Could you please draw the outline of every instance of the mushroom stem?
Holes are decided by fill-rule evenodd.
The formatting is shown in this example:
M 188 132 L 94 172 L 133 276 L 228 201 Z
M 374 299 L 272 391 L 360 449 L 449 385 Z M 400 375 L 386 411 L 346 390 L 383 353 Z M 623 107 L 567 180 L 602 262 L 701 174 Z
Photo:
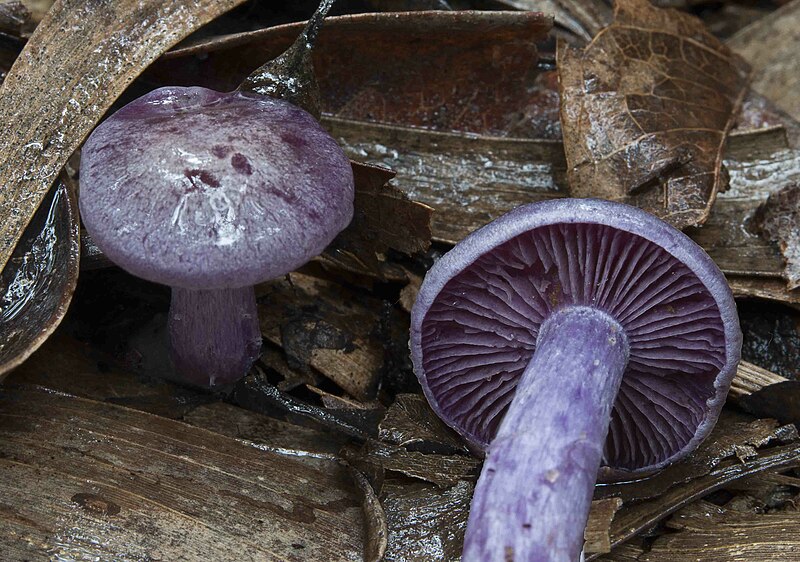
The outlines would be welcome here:
M 629 357 L 627 337 L 618 323 L 605 313 L 589 307 L 573 306 L 554 313 L 541 326 L 535 352 L 520 380 L 514 397 L 491 445 L 473 496 L 464 547 L 463 562 L 492 561 L 578 562 L 582 548 L 584 532 L 612 409 Z
M 195 290 L 173 287 L 169 317 L 169 329 L 174 367 L 182 379 L 200 386 L 214 386 L 233 382 L 245 375 L 259 354 L 262 343 L 255 298 L 254 288 L 249 286 L 236 289 Z

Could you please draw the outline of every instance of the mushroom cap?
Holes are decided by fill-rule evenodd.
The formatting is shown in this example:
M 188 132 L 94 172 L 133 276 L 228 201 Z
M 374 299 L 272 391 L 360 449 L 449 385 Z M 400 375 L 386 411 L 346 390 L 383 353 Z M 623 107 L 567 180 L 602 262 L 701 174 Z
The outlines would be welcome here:
M 620 479 L 656 470 L 688 454 L 709 434 L 718 416 L 739 361 L 742 338 L 733 297 L 724 276 L 705 252 L 686 235 L 642 210 L 621 203 L 583 199 L 562 199 L 522 206 L 466 237 L 429 270 L 413 308 L 410 346 L 415 371 L 434 411 L 479 451 L 487 449 L 513 397 L 517 383 L 535 350 L 539 327 L 552 312 L 571 305 L 594 306 L 616 319 L 626 332 L 630 346 L 630 357 L 612 413 L 603 455 L 604 479 Z
M 113 262 L 135 275 L 156 282 L 189 289 L 240 288 L 289 273 L 319 253 L 349 224 L 353 213 L 354 186 L 350 162 L 336 142 L 309 113 L 285 101 L 237 92 L 222 93 L 199 87 L 169 87 L 156 90 L 124 106 L 96 128 L 82 150 L 80 206 L 83 222 L 95 241 Z

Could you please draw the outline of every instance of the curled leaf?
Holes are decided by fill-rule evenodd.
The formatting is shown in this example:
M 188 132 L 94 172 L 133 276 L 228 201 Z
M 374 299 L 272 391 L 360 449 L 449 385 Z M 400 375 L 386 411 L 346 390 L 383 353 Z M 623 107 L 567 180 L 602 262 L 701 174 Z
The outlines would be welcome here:
M 62 181 L 48 195 L 36 213 L 21 242 L 15 249 L 10 261 L 0 276 L 0 379 L 30 356 L 52 333 L 66 314 L 78 277 L 80 251 L 77 203 L 74 192 Z
M 563 43 L 559 45 L 558 62 L 561 84 L 561 116 L 571 195 L 581 197 L 589 196 L 625 201 L 639 206 L 680 228 L 704 223 L 717 193 L 724 184 L 721 168 L 723 148 L 747 89 L 748 69 L 746 63 L 711 35 L 697 18 L 676 11 L 657 9 L 645 0 L 617 0 L 614 24 L 602 30 L 584 50 L 577 50 Z

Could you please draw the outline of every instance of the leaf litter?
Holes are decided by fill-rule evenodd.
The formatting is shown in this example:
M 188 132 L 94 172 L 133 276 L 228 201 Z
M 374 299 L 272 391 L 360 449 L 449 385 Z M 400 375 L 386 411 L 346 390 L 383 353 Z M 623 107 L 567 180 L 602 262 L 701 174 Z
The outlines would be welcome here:
M 103 407 L 121 417 L 117 404 L 180 419 L 268 455 L 259 458 L 270 465 L 273 454 L 308 460 L 310 465 L 351 463 L 338 484 L 346 494 L 351 528 L 326 544 L 330 549 L 364 547 L 355 557 L 373 560 L 458 559 L 478 461 L 470 457 L 457 438 L 436 420 L 413 382 L 404 348 L 412 286 L 441 250 L 507 209 L 524 202 L 567 194 L 567 161 L 554 111 L 558 109 L 553 70 L 524 59 L 516 56 L 489 81 L 479 73 L 499 51 L 479 51 L 481 40 L 512 53 L 539 52 L 531 37 L 546 32 L 541 17 L 528 15 L 453 14 L 432 16 L 430 26 L 411 16 L 347 16 L 330 19 L 325 30 L 340 43 L 316 52 L 325 122 L 356 159 L 390 166 L 398 175 L 382 170 L 366 171 L 362 224 L 304 271 L 263 290 L 285 292 L 282 305 L 271 311 L 263 334 L 269 343 L 259 364 L 224 400 L 148 378 L 157 355 L 151 339 L 130 336 L 154 331 L 164 305 L 157 289 L 140 284 L 110 269 L 85 272 L 109 303 L 122 296 L 128 307 L 108 311 L 102 323 L 69 322 L 11 378 L 12 400 L 38 401 L 33 383 L 68 394 L 91 393 L 89 412 L 72 414 L 83 425 Z M 587 532 L 587 553 L 641 556 L 639 537 L 649 535 L 650 553 L 681 558 L 668 539 L 703 552 L 692 537 L 714 541 L 721 529 L 742 528 L 762 516 L 752 511 L 737 512 L 724 522 L 734 505 L 746 505 L 746 493 L 779 499 L 796 490 L 797 436 L 791 427 L 741 415 L 727 416 L 697 456 L 645 481 L 599 489 Z M 742 223 L 796 171 L 791 134 L 797 123 L 748 94 L 749 106 L 725 156 L 731 187 L 710 212 L 705 227 L 690 231 L 726 269 L 739 296 L 766 298 L 791 303 L 795 297 L 785 288 L 775 288 L 782 265 L 777 248 L 754 234 L 740 234 Z M 170 73 L 178 83 L 193 74 L 205 80 L 232 81 L 231 88 L 266 59 L 265 52 L 285 48 L 301 27 L 289 26 L 197 42 L 165 57 L 135 87 L 148 88 Z M 792 411 L 786 402 L 775 402 L 776 391 L 790 397 L 795 393 L 771 374 L 743 381 L 736 401 L 763 418 Z M 609 20 L 603 6 L 587 11 L 579 2 L 554 2 L 557 25 L 570 14 L 573 29 L 557 32 L 577 47 L 585 46 Z M 100 486 L 70 495 L 71 508 L 94 517 L 119 518 L 126 506 L 114 492 Z M 412 32 L 430 47 L 413 62 L 409 46 L 398 45 L 391 63 L 380 63 L 388 37 L 398 44 Z M 451 109 L 464 107 L 463 87 L 446 86 L 480 80 L 499 94 L 474 98 L 463 116 Z M 450 63 L 475 33 L 485 33 L 476 44 L 475 70 Z M 370 64 L 385 71 L 375 77 L 366 67 L 342 77 L 349 52 L 372 56 Z M 78 299 L 72 316 L 98 319 L 96 296 Z M 434 60 L 451 73 L 403 81 L 404 68 L 414 75 Z M 720 515 L 716 527 L 681 521 L 702 510 Z M 697 162 L 680 151 L 661 172 L 666 175 Z M 309 542 L 278 542 L 289 553 L 308 556 Z M 747 357 L 766 367 L 782 347 Z M 73 531 L 96 529 L 95 522 L 72 518 Z M 456 23 L 453 36 L 438 38 L 445 22 Z M 746 338 L 757 339 L 758 325 L 745 324 Z M 413 102 L 413 85 L 425 81 L 422 97 Z M 283 514 L 308 518 L 306 509 L 284 509 Z M 793 525 L 791 512 L 782 519 L 763 520 L 767 530 L 772 521 Z M 662 179 L 647 169 L 635 173 L 656 183 Z M 702 214 L 700 199 L 689 197 L 696 204 L 686 216 Z M 712 171 L 716 187 L 724 185 L 725 173 Z M 311 497 L 313 514 L 328 505 Z M 55 364 L 49 357 L 56 352 L 69 361 Z M 74 533 L 66 538 L 73 547 L 83 543 Z M 728 138 L 728 120 L 715 133 Z M 109 375 L 114 382 L 105 388 L 96 382 Z M 751 252 L 752 260 L 736 259 L 736 252 Z M 479 24 L 493 21 L 497 28 L 487 32 Z M 515 89 L 499 92 L 504 84 L 516 81 Z M 430 208 L 434 209 L 432 231 L 427 231 Z M 769 543 L 775 531 L 764 531 L 763 542 Z M 159 525 L 154 519 L 137 521 L 138 525 Z M 792 327 L 776 327 L 790 339 Z M 515 179 L 521 169 L 532 182 Z M 432 114 L 437 102 L 448 110 Z M 114 277 L 120 284 L 98 287 Z M 439 244 L 427 249 L 431 235 Z M 734 551 L 736 542 L 720 547 Z M 145 540 L 135 533 L 126 540 Z

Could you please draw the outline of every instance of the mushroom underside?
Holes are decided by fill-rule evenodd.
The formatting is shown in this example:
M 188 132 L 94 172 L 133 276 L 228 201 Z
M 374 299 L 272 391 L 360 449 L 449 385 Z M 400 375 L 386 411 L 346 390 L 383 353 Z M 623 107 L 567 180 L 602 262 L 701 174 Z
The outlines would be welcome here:
M 541 324 L 555 312 L 573 306 L 595 307 L 621 324 L 630 344 L 630 356 L 612 412 L 602 460 L 603 465 L 632 472 L 661 464 L 686 448 L 709 413 L 707 403 L 716 395 L 715 379 L 726 363 L 724 324 L 717 303 L 700 277 L 661 246 L 638 235 L 604 225 L 587 222 L 541 226 L 513 238 L 488 251 L 446 283 L 426 313 L 421 328 L 422 361 L 428 393 L 438 412 L 471 442 L 484 449 L 495 434 L 514 395 L 517 382 L 533 356 Z

